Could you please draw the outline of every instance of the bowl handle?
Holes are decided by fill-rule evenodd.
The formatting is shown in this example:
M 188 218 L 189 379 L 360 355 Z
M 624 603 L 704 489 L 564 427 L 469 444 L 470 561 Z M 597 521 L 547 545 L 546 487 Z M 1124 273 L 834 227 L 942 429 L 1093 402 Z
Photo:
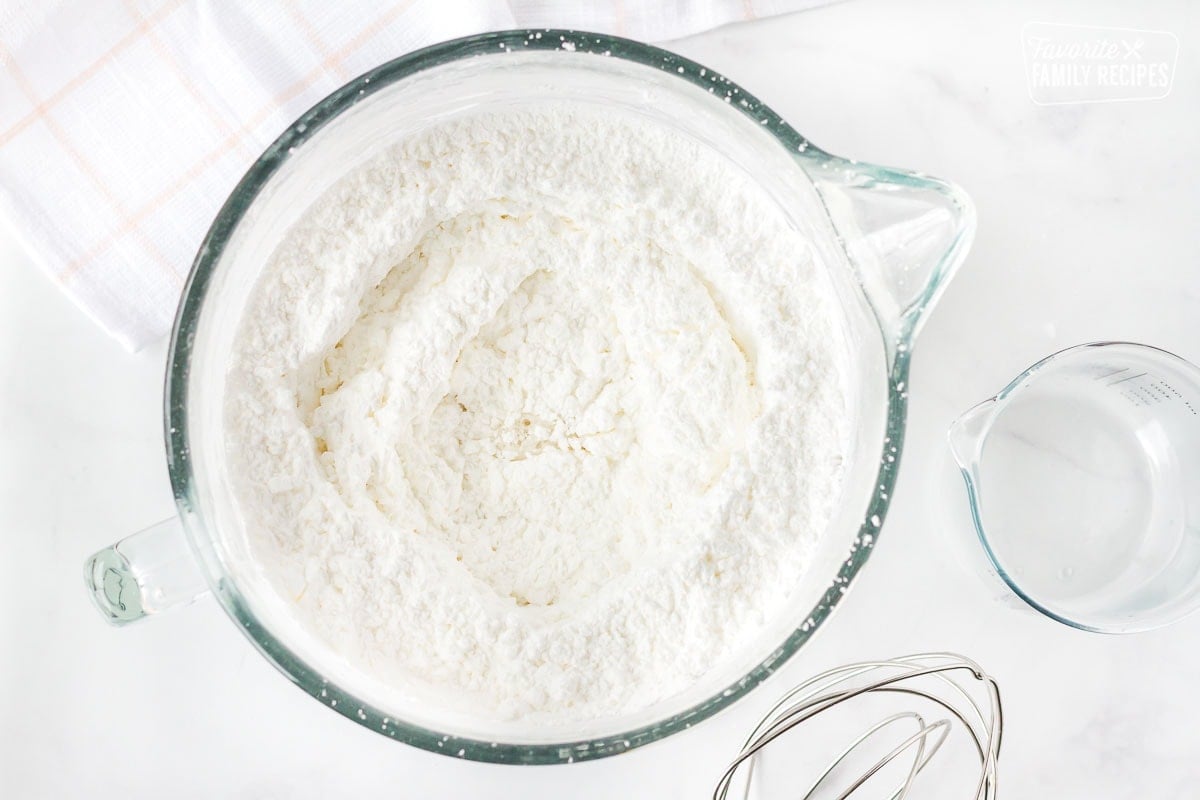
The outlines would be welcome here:
M 105 618 L 114 625 L 123 625 L 193 601 L 207 593 L 208 589 L 188 548 L 179 518 L 173 517 L 130 536 L 90 556 L 85 563 L 85 582 L 97 607 Z
M 825 157 L 822 161 L 806 163 L 839 237 L 885 335 L 890 357 L 907 350 L 948 280 L 964 258 L 975 231 L 975 212 L 973 204 L 960 187 L 915 173 Z

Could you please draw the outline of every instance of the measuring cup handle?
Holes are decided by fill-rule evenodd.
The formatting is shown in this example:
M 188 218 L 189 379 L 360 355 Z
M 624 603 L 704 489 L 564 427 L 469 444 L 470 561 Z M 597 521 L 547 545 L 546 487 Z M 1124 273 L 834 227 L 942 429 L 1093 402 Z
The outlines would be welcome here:
M 85 582 L 98 609 L 111 624 L 123 625 L 193 601 L 207 593 L 208 589 L 189 551 L 179 518 L 173 517 L 128 537 L 92 555 L 85 563 Z

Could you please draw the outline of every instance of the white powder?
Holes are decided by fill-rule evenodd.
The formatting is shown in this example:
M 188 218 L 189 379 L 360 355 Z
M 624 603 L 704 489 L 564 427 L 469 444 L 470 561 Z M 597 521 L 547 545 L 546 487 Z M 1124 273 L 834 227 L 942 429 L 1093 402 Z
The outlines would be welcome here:
M 241 325 L 227 400 L 227 450 L 252 546 L 297 614 L 346 659 L 388 680 L 452 698 L 481 716 L 586 719 L 635 710 L 685 688 L 747 642 L 783 608 L 829 518 L 839 489 L 847 426 L 832 296 L 803 239 L 762 192 L 717 154 L 650 121 L 608 117 L 566 106 L 475 116 L 407 139 L 345 178 L 309 209 L 265 270 Z

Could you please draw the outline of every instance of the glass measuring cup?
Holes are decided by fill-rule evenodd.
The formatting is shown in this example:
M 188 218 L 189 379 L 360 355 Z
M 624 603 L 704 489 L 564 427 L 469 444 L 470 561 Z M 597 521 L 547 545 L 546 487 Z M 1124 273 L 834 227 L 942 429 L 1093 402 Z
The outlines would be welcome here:
M 1028 605 L 1059 621 L 1088 631 L 1118 633 L 1146 630 L 1173 622 L 1200 607 L 1200 368 L 1159 348 L 1123 342 L 1104 342 L 1076 346 L 1047 357 L 1020 374 L 999 393 L 963 414 L 949 429 L 951 449 L 965 479 L 974 523 L 984 550 L 996 574 Z
M 537 30 L 494 33 L 443 43 L 389 62 L 345 85 L 297 120 L 255 163 L 221 210 L 202 245 L 185 288 L 168 356 L 164 422 L 168 465 L 179 515 L 102 550 L 86 561 L 84 581 L 102 614 L 117 625 L 152 616 L 209 591 L 263 656 L 312 698 L 358 724 L 398 741 L 460 758 L 501 763 L 565 763 L 615 755 L 685 730 L 743 697 L 821 630 L 872 552 L 887 514 L 903 450 L 909 368 L 918 331 L 966 252 L 974 230 L 974 208 L 960 189 L 934 178 L 839 158 L 814 146 L 753 96 L 709 68 L 638 42 L 581 32 Z M 761 185 L 809 241 L 841 311 L 853 436 L 840 501 L 785 609 L 739 650 L 719 660 L 689 688 L 638 711 L 570 724 L 539 724 L 460 713 L 456 703 L 407 692 L 369 670 L 358 668 L 301 622 L 292 599 L 277 591 L 250 549 L 247 525 L 234 498 L 224 451 L 224 390 L 237 324 L 263 265 L 307 206 L 349 171 L 412 131 L 470 114 L 566 101 L 649 119 L 712 149 Z

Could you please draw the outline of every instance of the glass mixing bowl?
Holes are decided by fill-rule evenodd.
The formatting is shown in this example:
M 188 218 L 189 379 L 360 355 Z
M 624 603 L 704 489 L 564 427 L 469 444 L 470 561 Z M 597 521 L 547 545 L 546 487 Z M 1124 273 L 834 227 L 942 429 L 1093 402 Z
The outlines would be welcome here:
M 931 178 L 834 157 L 816 148 L 752 95 L 711 69 L 664 50 L 617 38 L 565 30 L 497 32 L 440 44 L 387 63 L 338 90 L 297 120 L 253 165 L 218 214 L 197 256 L 180 305 L 171 344 L 165 393 L 166 447 L 179 516 L 103 550 L 86 563 L 86 579 L 99 608 L 114 623 L 133 621 L 210 591 L 261 653 L 310 696 L 375 732 L 428 750 L 480 761 L 515 763 L 559 763 L 609 756 L 655 741 L 696 724 L 739 699 L 773 673 L 824 624 L 871 553 L 890 501 L 903 441 L 909 364 L 914 337 L 939 292 L 965 254 L 974 226 L 973 209 L 961 190 Z M 253 561 L 223 464 L 222 412 L 226 364 L 245 302 L 269 256 L 309 203 L 350 170 L 399 138 L 446 119 L 495 108 L 530 106 L 563 100 L 648 117 L 715 150 L 760 184 L 813 246 L 817 261 L 839 301 L 854 434 L 840 503 L 810 567 L 781 614 L 739 656 L 715 664 L 693 687 L 633 714 L 561 726 L 475 720 L 411 697 L 348 664 L 299 624 Z

